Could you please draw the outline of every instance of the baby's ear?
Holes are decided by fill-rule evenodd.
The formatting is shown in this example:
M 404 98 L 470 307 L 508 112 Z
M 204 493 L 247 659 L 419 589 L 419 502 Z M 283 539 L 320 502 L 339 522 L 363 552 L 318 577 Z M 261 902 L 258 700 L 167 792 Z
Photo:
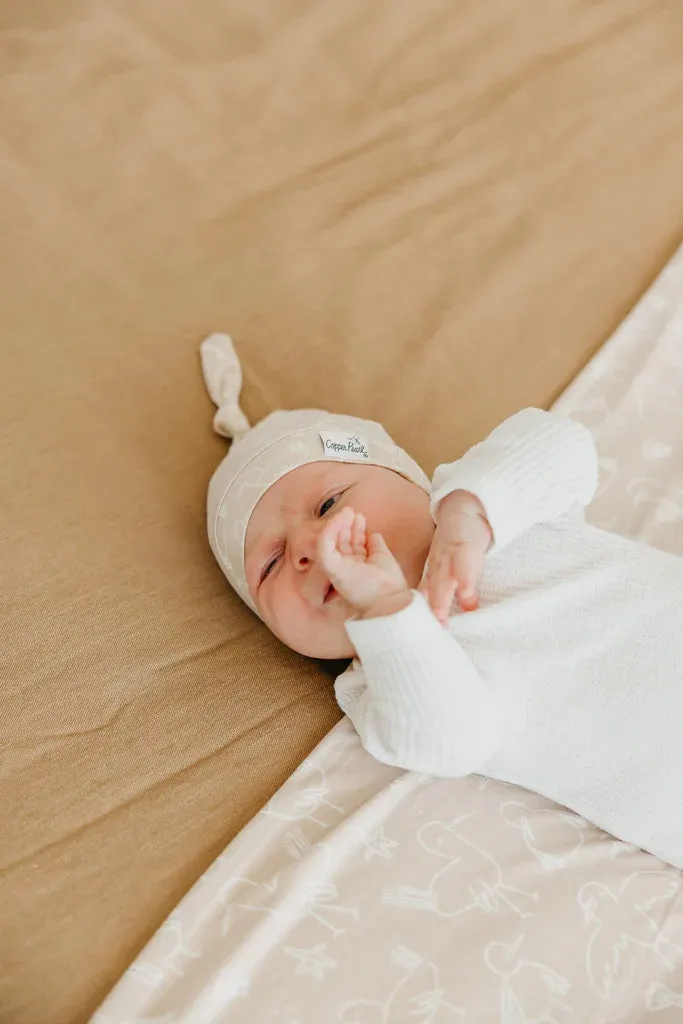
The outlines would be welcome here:
M 242 386 L 242 372 L 240 362 L 230 337 L 226 334 L 214 333 L 205 339 L 200 345 L 200 354 L 204 379 L 209 395 L 218 409 L 213 420 L 213 428 L 217 433 L 234 441 L 240 440 L 250 429 L 250 425 L 239 404 L 239 398 Z

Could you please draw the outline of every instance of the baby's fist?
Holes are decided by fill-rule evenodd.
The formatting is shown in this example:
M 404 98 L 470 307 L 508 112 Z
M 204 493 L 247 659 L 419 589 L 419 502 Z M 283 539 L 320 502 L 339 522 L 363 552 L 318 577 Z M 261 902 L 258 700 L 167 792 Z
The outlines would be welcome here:
M 365 614 L 381 602 L 400 594 L 408 594 L 409 589 L 401 568 L 380 534 L 367 535 L 364 516 L 347 507 L 330 519 L 321 533 L 318 543 L 318 555 L 321 564 L 331 583 L 343 598 L 358 612 Z
M 463 611 L 472 611 L 478 607 L 477 586 L 482 572 L 485 554 L 492 541 L 492 532 L 482 505 L 476 497 L 468 492 L 456 491 L 444 498 L 439 504 L 436 517 L 436 530 L 429 554 L 427 574 L 419 589 L 427 598 L 434 613 L 442 624 L 446 624 L 455 596 Z

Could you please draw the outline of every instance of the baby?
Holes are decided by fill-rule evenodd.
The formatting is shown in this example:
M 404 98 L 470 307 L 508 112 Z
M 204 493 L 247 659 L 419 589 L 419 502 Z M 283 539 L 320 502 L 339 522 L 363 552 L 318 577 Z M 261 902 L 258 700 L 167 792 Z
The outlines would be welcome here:
M 275 412 L 251 431 L 238 405 L 242 374 L 229 338 L 214 334 L 201 346 L 205 380 L 218 409 L 214 428 L 236 440 L 209 487 L 208 520 L 211 546 L 227 578 L 250 607 L 285 644 L 310 657 L 354 660 L 334 685 L 339 705 L 354 724 L 365 750 L 385 764 L 451 778 L 476 773 L 533 790 L 573 810 L 610 833 L 683 868 L 683 560 L 586 524 L 583 513 L 597 489 L 597 456 L 589 431 L 571 420 L 533 408 L 516 413 L 456 462 L 438 467 L 431 484 L 414 461 L 375 423 L 315 411 Z

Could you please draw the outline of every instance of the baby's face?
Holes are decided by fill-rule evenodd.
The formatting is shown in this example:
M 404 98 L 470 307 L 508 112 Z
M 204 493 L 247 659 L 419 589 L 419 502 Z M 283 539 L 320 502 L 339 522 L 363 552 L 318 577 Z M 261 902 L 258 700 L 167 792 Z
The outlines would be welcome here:
M 317 555 L 318 538 L 326 518 L 348 505 L 365 516 L 368 534 L 380 532 L 402 568 L 410 587 L 417 587 L 422 575 L 434 531 L 427 493 L 389 468 L 327 461 L 308 464 L 289 472 L 266 491 L 252 513 L 245 540 L 245 567 L 250 592 L 259 613 L 272 632 L 288 646 L 304 655 L 325 659 L 351 658 L 355 653 L 343 626 L 354 610 L 336 593 L 328 600 L 329 583 Z

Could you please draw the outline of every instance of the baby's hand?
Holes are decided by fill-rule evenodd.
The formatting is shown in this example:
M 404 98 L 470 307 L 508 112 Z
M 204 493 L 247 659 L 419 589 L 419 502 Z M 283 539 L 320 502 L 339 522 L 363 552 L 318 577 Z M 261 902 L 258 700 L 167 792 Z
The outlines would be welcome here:
M 330 581 L 339 594 L 361 614 L 366 613 L 385 599 L 409 593 L 408 584 L 399 565 L 379 533 L 367 537 L 365 517 L 346 506 L 340 513 L 329 520 L 321 534 L 318 543 L 318 555 L 321 564 Z
M 483 567 L 484 556 L 492 541 L 492 532 L 481 503 L 474 495 L 464 491 L 457 491 L 448 495 L 439 503 L 436 518 L 436 529 L 428 557 L 428 572 L 419 589 L 426 597 L 435 615 L 442 624 L 446 623 L 455 595 L 463 611 L 475 610 L 478 606 L 476 590 Z

